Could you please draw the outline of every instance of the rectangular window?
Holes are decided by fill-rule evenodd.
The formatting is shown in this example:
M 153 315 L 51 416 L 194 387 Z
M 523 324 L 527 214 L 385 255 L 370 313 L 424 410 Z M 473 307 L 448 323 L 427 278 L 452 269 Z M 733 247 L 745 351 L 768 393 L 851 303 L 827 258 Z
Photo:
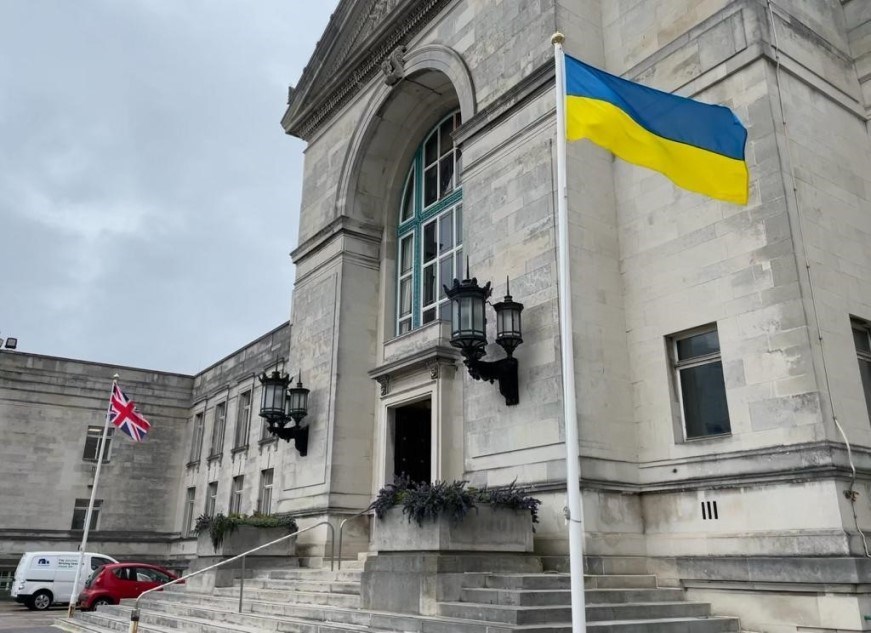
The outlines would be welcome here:
M 423 226 L 423 239 L 421 251 L 422 270 L 421 287 L 421 323 L 425 324 L 437 319 L 450 320 L 450 303 L 444 290 L 445 285 L 450 287 L 454 278 L 462 278 L 462 205 L 460 204 L 443 212 Z
M 87 431 L 83 456 L 83 461 L 97 461 L 100 449 L 100 443 L 102 439 L 103 427 L 99 426 L 88 426 Z M 105 449 L 103 453 L 103 463 L 110 462 L 111 447 L 113 435 L 115 428 L 110 426 L 108 430 Z
M 206 498 L 206 501 L 204 513 L 208 516 L 215 516 L 217 494 L 218 490 L 218 481 L 208 483 Z
M 195 414 L 194 421 L 192 439 L 189 457 L 189 463 L 199 462 L 201 456 L 203 436 L 204 434 L 204 416 L 203 412 Z
M 261 435 L 260 440 L 261 442 L 270 441 L 276 438 L 269 432 L 269 428 L 267 420 L 263 418 L 261 425 Z
M 397 334 L 403 334 L 410 331 L 412 327 L 412 310 L 414 234 L 410 233 L 400 239 L 398 268 L 399 274 L 397 305 Z
M 240 448 L 248 445 L 251 405 L 251 391 L 247 390 L 239 395 L 234 443 L 234 448 Z
M 870 417 L 871 415 L 871 327 L 868 323 L 854 320 L 852 324 L 852 331 L 858 360 L 859 368 L 866 406 Z
M 193 526 L 194 510 L 196 487 L 191 487 L 187 489 L 181 532 L 183 536 L 190 536 Z
M 229 508 L 229 514 L 240 514 L 241 512 L 243 487 L 244 481 L 244 476 L 240 475 L 233 478 L 232 485 Z
M 274 470 L 275 469 L 269 469 L 261 471 L 260 490 L 258 501 L 258 513 L 263 514 L 269 514 L 271 510 L 271 506 Z
M 223 451 L 224 433 L 226 417 L 226 401 L 216 405 L 215 410 L 211 446 L 210 457 L 220 456 Z
M 83 530 L 85 523 L 87 511 L 89 503 L 89 499 L 76 499 L 72 521 L 71 530 Z M 99 499 L 95 499 L 90 524 L 90 530 L 96 530 L 103 501 Z
M 680 404 L 686 439 L 694 439 L 727 434 L 731 433 L 718 333 L 716 326 L 670 337 L 677 395 Z

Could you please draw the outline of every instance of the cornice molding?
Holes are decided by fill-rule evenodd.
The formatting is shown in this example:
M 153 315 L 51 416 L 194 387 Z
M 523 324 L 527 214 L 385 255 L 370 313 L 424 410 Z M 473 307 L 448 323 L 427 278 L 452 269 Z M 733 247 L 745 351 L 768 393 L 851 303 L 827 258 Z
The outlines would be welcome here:
M 298 88 L 290 91 L 287 110 L 281 120 L 286 133 L 308 141 L 332 115 L 357 95 L 362 87 L 381 72 L 382 65 L 397 48 L 407 44 L 443 9 L 454 0 L 375 0 L 349 31 L 346 24 L 339 28 L 333 24 L 329 25 L 308 67 L 304 70 Z M 378 22 L 370 31 L 360 31 L 373 21 Z M 322 89 L 317 89 L 321 80 L 325 83 Z M 335 47 L 343 41 L 341 50 Z M 328 54 L 335 50 L 340 51 L 333 55 Z M 350 12 L 349 8 L 344 10 L 346 15 Z

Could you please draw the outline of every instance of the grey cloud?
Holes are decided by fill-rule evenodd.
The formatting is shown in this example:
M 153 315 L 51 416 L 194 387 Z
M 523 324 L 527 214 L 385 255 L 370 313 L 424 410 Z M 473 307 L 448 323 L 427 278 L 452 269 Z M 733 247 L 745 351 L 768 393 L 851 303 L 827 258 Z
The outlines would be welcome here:
M 79 1 L 21 0 L 0 3 L 0 336 L 17 335 L 21 350 L 184 372 L 195 372 L 287 318 L 294 271 L 286 253 L 295 245 L 302 167 L 302 143 L 284 136 L 279 124 L 288 84 L 296 81 L 336 3 L 305 3 L 295 0 L 272 0 L 253 3 L 206 0 Z

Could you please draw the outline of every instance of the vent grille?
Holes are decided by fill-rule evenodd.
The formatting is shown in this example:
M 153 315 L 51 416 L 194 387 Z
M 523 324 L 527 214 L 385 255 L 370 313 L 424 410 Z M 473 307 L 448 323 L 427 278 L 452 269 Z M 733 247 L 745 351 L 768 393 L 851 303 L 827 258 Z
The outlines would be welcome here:
M 703 520 L 719 520 L 717 501 L 701 501 L 702 516 Z

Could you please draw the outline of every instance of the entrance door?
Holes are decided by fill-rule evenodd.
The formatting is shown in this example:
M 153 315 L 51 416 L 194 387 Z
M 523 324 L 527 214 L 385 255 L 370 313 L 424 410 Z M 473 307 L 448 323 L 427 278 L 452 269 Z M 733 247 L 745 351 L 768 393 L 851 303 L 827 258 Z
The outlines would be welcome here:
M 406 475 L 414 482 L 431 482 L 431 400 L 426 400 L 394 409 L 394 476 Z

